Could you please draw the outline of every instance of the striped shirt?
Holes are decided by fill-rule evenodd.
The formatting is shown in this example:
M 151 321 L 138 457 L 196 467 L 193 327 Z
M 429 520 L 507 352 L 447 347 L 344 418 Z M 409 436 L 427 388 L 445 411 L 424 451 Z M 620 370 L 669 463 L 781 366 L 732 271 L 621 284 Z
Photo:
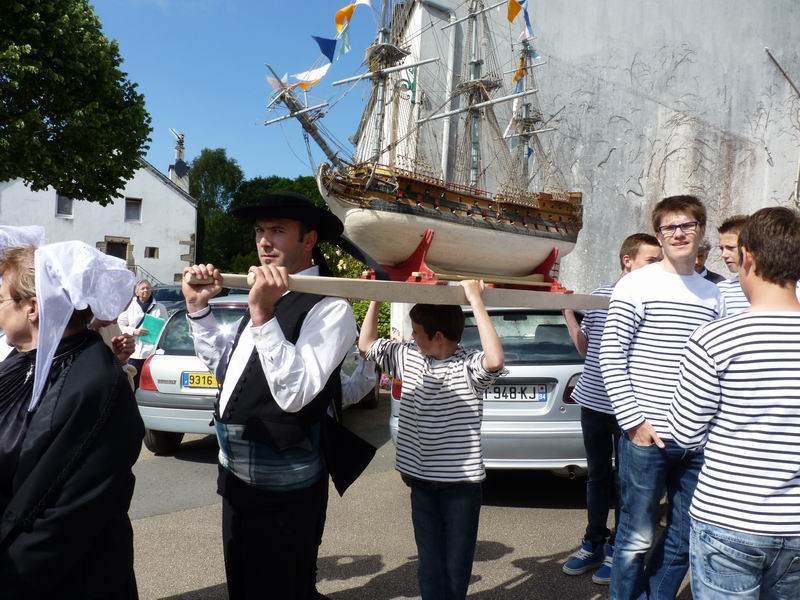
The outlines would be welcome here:
M 402 343 L 379 338 L 365 355 L 368 360 L 373 360 L 389 375 L 402 380 L 399 422 L 396 446 L 396 468 L 403 474 L 424 480 L 446 482 L 479 482 L 485 478 L 480 434 L 483 406 L 483 393 L 502 372 L 491 373 L 482 366 L 483 352 L 468 350 L 460 346 L 452 356 L 443 360 L 432 359 L 421 354 L 413 342 Z
M 607 395 L 600 368 L 599 357 L 600 345 L 607 314 L 607 310 L 590 310 L 585 313 L 580 328 L 588 343 L 583 371 L 572 394 L 572 399 L 580 405 L 593 410 L 609 414 L 614 414 L 614 410 Z M 592 292 L 592 295 L 610 297 L 614 288 L 613 284 L 598 288 Z
M 737 274 L 734 278 L 717 283 L 720 293 L 722 297 L 726 316 L 732 316 L 743 312 L 749 308 L 750 304 L 741 287 L 739 279 Z
M 691 336 L 682 362 L 680 383 L 676 389 L 669 417 L 670 429 L 676 442 L 685 447 L 705 446 L 705 459 L 690 509 L 693 518 L 706 523 L 748 533 L 778 536 L 800 536 L 800 312 L 748 312 L 702 326 Z
M 666 272 L 659 262 L 630 272 L 618 282 L 613 291 L 601 344 L 600 363 L 607 392 L 614 408 L 619 425 L 625 432 L 647 420 L 662 439 L 670 439 L 666 418 L 679 373 L 680 362 L 684 347 L 694 328 L 720 317 L 722 309 L 721 298 L 717 286 L 695 273 L 687 276 Z

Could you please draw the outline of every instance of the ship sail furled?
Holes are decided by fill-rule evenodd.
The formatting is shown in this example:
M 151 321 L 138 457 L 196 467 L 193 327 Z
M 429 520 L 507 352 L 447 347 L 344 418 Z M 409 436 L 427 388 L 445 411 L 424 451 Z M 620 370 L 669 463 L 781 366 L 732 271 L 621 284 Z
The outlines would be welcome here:
M 371 82 L 370 95 L 352 141 L 356 147 L 351 161 L 335 160 L 327 153 L 332 165 L 322 165 L 318 174 L 319 189 L 329 206 L 344 221 L 348 235 L 383 264 L 395 265 L 409 256 L 429 229 L 435 233 L 428 254 L 429 263 L 445 270 L 491 273 L 523 277 L 556 253 L 563 255 L 573 248 L 581 223 L 581 193 L 567 191 L 562 173 L 549 158 L 540 136 L 557 135 L 538 103 L 535 70 L 545 62 L 535 50 L 525 1 L 509 0 L 525 14 L 511 23 L 514 38 L 497 37 L 495 30 L 508 34 L 509 26 L 503 22 L 509 1 L 471 0 L 451 7 L 424 0 L 395 3 L 383 0 L 376 40 L 365 50 L 365 74 L 335 83 L 348 83 L 361 79 Z M 316 141 L 315 119 L 303 118 L 302 107 L 290 88 L 281 91 L 282 99 Z

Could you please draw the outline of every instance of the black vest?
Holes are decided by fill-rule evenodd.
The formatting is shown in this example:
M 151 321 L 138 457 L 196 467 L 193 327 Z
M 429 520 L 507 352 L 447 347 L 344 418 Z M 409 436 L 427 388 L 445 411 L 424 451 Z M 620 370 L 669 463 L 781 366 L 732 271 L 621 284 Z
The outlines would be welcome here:
M 321 391 L 311 402 L 295 413 L 285 412 L 277 404 L 267 383 L 256 348 L 254 348 L 246 366 L 234 388 L 223 415 L 219 416 L 219 399 L 215 408 L 215 418 L 222 423 L 244 425 L 243 440 L 267 443 L 281 451 L 292 447 L 313 448 L 310 436 L 312 426 L 322 423 L 328 406 L 341 400 L 340 366 L 336 368 Z M 291 292 L 282 297 L 276 305 L 275 316 L 286 340 L 293 344 L 297 342 L 301 328 L 308 313 L 325 296 Z M 249 322 L 249 312 L 243 318 L 234 345 L 235 350 L 242 332 Z

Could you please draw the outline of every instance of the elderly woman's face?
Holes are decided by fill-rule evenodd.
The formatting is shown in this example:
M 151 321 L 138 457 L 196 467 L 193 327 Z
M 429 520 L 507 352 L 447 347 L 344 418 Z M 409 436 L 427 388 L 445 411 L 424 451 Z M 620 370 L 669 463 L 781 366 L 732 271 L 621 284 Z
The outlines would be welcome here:
M 149 299 L 152 293 L 152 289 L 149 283 L 141 283 L 136 290 L 136 295 L 140 301 L 145 302 Z
M 6 336 L 6 342 L 20 350 L 31 350 L 35 345 L 37 337 L 36 321 L 31 321 L 31 313 L 35 312 L 31 300 L 24 300 L 16 301 L 11 295 L 8 284 L 8 277 L 4 277 L 0 286 L 0 327 Z

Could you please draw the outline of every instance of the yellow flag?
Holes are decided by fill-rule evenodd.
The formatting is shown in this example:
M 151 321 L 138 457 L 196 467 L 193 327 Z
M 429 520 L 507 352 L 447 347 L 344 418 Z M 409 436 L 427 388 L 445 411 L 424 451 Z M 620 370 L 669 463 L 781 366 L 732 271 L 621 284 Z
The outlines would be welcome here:
M 518 68 L 514 74 L 512 78 L 512 83 L 517 83 L 518 80 L 525 76 L 526 72 L 525 64 L 525 60 L 523 56 L 520 60 Z
M 508 5 L 508 21 L 512 22 L 521 10 L 521 6 L 518 0 L 509 0 Z M 338 19 L 338 13 L 337 16 Z
M 345 22 L 350 21 L 354 12 L 356 4 L 352 3 L 337 11 L 335 15 L 335 21 L 337 32 L 341 32 L 341 31 L 344 26 Z

